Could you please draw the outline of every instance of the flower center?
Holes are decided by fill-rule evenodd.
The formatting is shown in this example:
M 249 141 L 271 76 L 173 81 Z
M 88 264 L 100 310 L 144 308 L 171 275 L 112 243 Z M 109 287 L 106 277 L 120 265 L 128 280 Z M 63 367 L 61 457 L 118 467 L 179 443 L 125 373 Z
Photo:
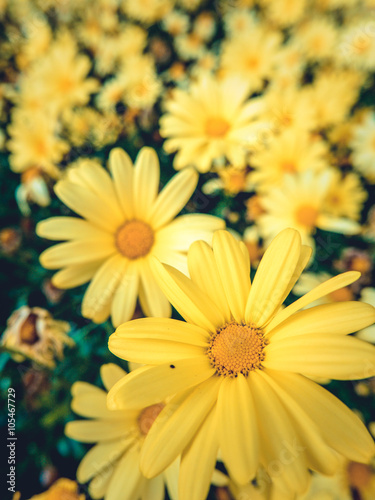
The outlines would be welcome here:
M 152 247 L 154 242 L 154 233 L 151 227 L 145 222 L 137 220 L 131 220 L 122 225 L 117 231 L 116 236 L 116 245 L 119 251 L 126 257 L 130 259 L 135 259 L 146 256 Z
M 228 131 L 230 127 L 227 121 L 224 119 L 220 117 L 212 117 L 207 119 L 206 124 L 206 134 L 211 137 L 219 138 L 225 136 Z
M 219 375 L 235 377 L 240 373 L 246 376 L 251 371 L 262 368 L 261 364 L 265 357 L 264 348 L 268 341 L 264 338 L 262 330 L 250 325 L 242 325 L 235 322 L 227 324 L 213 335 L 207 353 L 211 363 Z
M 295 215 L 298 223 L 310 229 L 314 227 L 319 214 L 318 210 L 314 207 L 309 205 L 301 205 L 297 210 Z
M 147 435 L 155 420 L 159 414 L 165 406 L 162 402 L 158 404 L 152 405 L 143 409 L 140 414 L 138 418 L 138 423 L 139 429 L 142 435 Z
M 296 166 L 293 162 L 289 161 L 287 161 L 281 164 L 281 170 L 285 173 L 294 173 L 297 171 Z
M 32 345 L 36 343 L 39 339 L 36 328 L 37 315 L 32 313 L 31 312 L 23 323 L 20 328 L 20 336 L 21 342 L 27 344 Z

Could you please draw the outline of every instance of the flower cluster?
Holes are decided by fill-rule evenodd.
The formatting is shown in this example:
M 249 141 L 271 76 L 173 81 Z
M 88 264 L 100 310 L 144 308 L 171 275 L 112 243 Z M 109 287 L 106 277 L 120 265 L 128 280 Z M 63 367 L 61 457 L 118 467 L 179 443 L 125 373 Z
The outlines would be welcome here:
M 3 336 L 0 342 L 1 389 L 14 385 L 20 398 L 19 420 L 24 467 L 34 479 L 11 490 L 15 498 L 135 500 L 247 500 L 322 500 L 324 495 L 347 500 L 375 498 L 375 414 L 369 402 L 375 393 L 375 284 L 375 108 L 371 98 L 375 88 L 375 0 L 147 0 L 0 0 L 0 76 L 0 174 L 2 195 L 0 249 Z M 95 443 L 90 450 L 79 443 Z

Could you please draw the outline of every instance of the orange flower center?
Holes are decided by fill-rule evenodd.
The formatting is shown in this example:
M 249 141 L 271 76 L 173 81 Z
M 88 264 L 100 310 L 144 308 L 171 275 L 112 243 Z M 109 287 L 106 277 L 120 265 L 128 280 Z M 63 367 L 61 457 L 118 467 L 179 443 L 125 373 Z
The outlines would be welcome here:
M 287 161 L 281 164 L 281 170 L 285 173 L 294 173 L 297 171 L 296 166 L 293 162 L 289 161 Z
M 212 117 L 207 119 L 206 124 L 206 134 L 211 137 L 218 138 L 224 137 L 228 131 L 230 127 L 228 122 L 224 119 L 220 117 Z
M 318 218 L 319 212 L 317 208 L 310 205 L 301 205 L 297 210 L 295 214 L 296 220 L 298 223 L 310 229 L 314 227 Z
M 138 418 L 138 424 L 140 431 L 143 436 L 147 435 L 153 424 L 155 420 L 165 406 L 162 402 L 158 404 L 152 405 L 143 409 L 140 414 Z
M 32 313 L 31 312 L 23 323 L 20 328 L 20 336 L 21 342 L 31 345 L 36 343 L 39 339 L 36 328 L 37 315 Z
M 249 372 L 262 367 L 261 364 L 265 357 L 264 348 L 268 342 L 264 337 L 262 331 L 254 326 L 239 324 L 235 322 L 231 322 L 218 331 L 212 336 L 207 353 L 211 363 L 219 375 L 234 377 L 241 373 L 246 376 Z
M 368 465 L 355 462 L 349 462 L 347 469 L 348 477 L 350 485 L 362 491 L 367 487 L 368 487 L 371 481 L 373 474 L 371 467 Z
M 122 225 L 118 230 L 116 234 L 116 245 L 118 249 L 123 255 L 129 259 L 135 259 L 146 256 L 152 248 L 154 241 L 154 233 L 151 227 L 145 222 L 138 220 L 131 220 Z

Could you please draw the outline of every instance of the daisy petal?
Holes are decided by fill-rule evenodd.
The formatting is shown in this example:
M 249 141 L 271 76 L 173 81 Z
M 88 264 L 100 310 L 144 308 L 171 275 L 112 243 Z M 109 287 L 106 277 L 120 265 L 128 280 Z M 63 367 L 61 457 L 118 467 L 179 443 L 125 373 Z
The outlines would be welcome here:
M 303 374 L 310 377 L 320 377 L 339 380 L 351 380 L 368 378 L 375 375 L 375 347 L 353 337 L 329 336 L 322 334 L 306 334 L 278 340 L 271 340 L 270 344 L 265 347 L 265 359 L 262 364 L 269 369 L 290 371 Z
M 142 367 L 130 373 L 116 384 L 111 390 L 108 395 L 107 405 L 111 409 L 123 408 L 128 409 L 144 408 L 153 404 L 158 403 L 171 395 L 194 386 L 204 381 L 212 376 L 216 372 L 210 365 L 207 356 L 201 356 L 190 359 L 183 359 L 174 361 L 172 365 L 166 364 Z
M 282 304 L 289 294 L 293 288 L 296 282 L 305 268 L 309 261 L 311 257 L 313 251 L 311 247 L 305 245 L 301 245 L 301 253 L 294 272 L 287 287 L 286 288 L 284 296 L 283 296 L 281 304 Z
M 272 317 L 275 312 L 281 305 L 284 299 L 286 291 L 295 273 L 296 267 L 300 257 L 301 239 L 298 231 L 291 229 L 284 229 L 273 241 L 265 253 L 258 267 L 252 286 L 246 306 L 245 319 L 247 323 L 254 323 L 257 327 L 262 328 Z
M 134 445 L 125 453 L 118 463 L 114 471 L 105 496 L 106 500 L 132 500 L 139 498 L 138 493 L 139 495 L 140 485 L 145 483 L 139 468 L 139 450 L 137 445 Z
M 103 322 L 106 318 L 107 306 L 111 301 L 114 293 L 122 277 L 122 273 L 125 268 L 126 261 L 120 255 L 116 254 L 104 263 L 95 275 L 88 288 L 84 296 L 82 303 L 82 315 L 87 318 L 89 318 L 98 323 Z
M 186 204 L 192 195 L 196 187 L 198 180 L 198 175 L 194 168 L 187 168 L 174 176 L 163 189 L 157 198 L 152 210 L 152 214 L 150 222 L 155 229 L 160 228 L 166 224 L 178 214 Z
M 316 300 L 329 294 L 354 282 L 360 277 L 360 273 L 356 271 L 350 271 L 334 277 L 319 285 L 291 304 L 281 311 L 269 324 L 267 328 L 270 331 L 293 314 Z
M 165 496 L 165 490 L 164 483 L 162 474 L 155 477 L 155 478 L 145 481 L 145 485 L 143 489 L 142 494 L 141 500 L 164 500 Z
M 92 443 L 124 438 L 125 425 L 120 421 L 116 422 L 112 420 L 102 420 L 98 419 L 89 421 L 83 420 L 68 422 L 65 428 L 65 433 L 69 438 L 86 443 Z
M 151 213 L 151 209 L 154 203 L 158 193 L 160 172 L 159 161 L 156 152 L 151 148 L 143 147 L 136 158 L 133 182 L 133 195 L 136 202 L 134 206 L 134 213 L 135 217 L 146 222 L 150 221 Z
M 124 339 L 138 339 L 144 341 L 144 339 L 157 340 L 162 340 L 185 343 L 203 347 L 207 346 L 210 337 L 206 330 L 194 325 L 178 320 L 167 318 L 141 318 L 136 320 L 127 322 L 118 327 L 114 335 Z M 110 342 L 112 337 L 111 335 Z
M 300 445 L 301 444 L 289 417 L 275 393 L 262 376 L 262 372 L 260 370 L 251 372 L 248 378 L 249 385 L 254 398 L 254 405 L 257 413 L 264 458 L 266 464 L 274 463 L 276 457 L 281 461 L 276 474 L 283 478 L 289 489 L 296 492 L 301 493 L 307 488 L 309 476 L 304 452 Z M 295 450 L 294 460 L 290 460 L 290 449 Z M 283 459 L 287 455 L 288 460 Z
M 216 413 L 216 408 L 213 408 L 207 416 L 191 442 L 182 455 L 179 479 L 179 500 L 185 500 L 201 498 L 206 498 L 209 490 L 213 471 L 215 467 L 219 445 L 217 436 Z
M 170 466 L 166 468 L 164 472 L 164 476 L 169 496 L 173 500 L 178 500 L 178 481 L 179 477 L 180 457 L 178 457 Z
M 81 285 L 90 281 L 97 271 L 102 264 L 104 259 L 99 259 L 101 260 L 97 261 L 75 265 L 72 265 L 62 269 L 53 275 L 51 280 L 54 286 L 58 288 L 63 289 L 73 288 Z
M 120 148 L 115 148 L 111 150 L 109 158 L 109 168 L 113 177 L 118 200 L 127 219 L 132 219 L 134 215 L 133 202 L 133 194 L 132 190 L 133 182 L 133 164 L 128 154 Z
M 181 453 L 191 440 L 215 403 L 221 380 L 217 377 L 211 377 L 210 379 L 202 383 L 194 389 L 175 396 L 166 406 L 159 415 L 155 421 L 147 436 L 142 449 L 140 466 L 143 473 L 146 477 L 152 477 L 163 470 Z M 169 438 L 173 435 L 173 439 Z
M 221 219 L 212 215 L 194 214 L 187 214 L 178 217 L 168 225 L 161 229 L 156 233 L 155 252 L 156 257 L 163 262 L 166 262 L 160 253 L 164 248 L 164 256 L 166 253 L 165 249 L 179 251 L 187 252 L 191 244 L 197 240 L 203 240 L 210 244 L 212 240 L 212 232 L 225 227 L 225 222 Z M 160 249 L 156 254 L 156 244 Z
M 209 331 L 215 332 L 219 326 L 223 324 L 225 320 L 223 315 L 211 299 L 194 283 L 182 273 L 167 265 L 163 265 L 158 260 L 154 259 L 151 264 L 153 272 L 161 289 L 171 303 L 187 322 L 195 324 Z
M 68 267 L 101 260 L 109 257 L 115 253 L 116 249 L 112 240 L 109 237 L 108 240 L 90 239 L 70 241 L 68 242 L 60 243 L 49 248 L 40 255 L 40 261 L 43 267 L 50 269 L 57 269 L 63 267 Z
M 186 343 L 156 339 L 157 340 L 147 339 L 147 342 L 143 339 L 125 339 L 114 336 L 110 336 L 109 349 L 119 357 L 133 362 L 145 364 L 154 364 L 173 363 L 177 360 L 191 358 L 204 355 L 206 351 L 206 347 L 201 347 Z
M 131 319 L 134 313 L 139 287 L 139 272 L 137 263 L 133 261 L 131 262 L 127 262 L 126 268 L 123 272 L 123 275 L 113 296 L 111 307 L 111 312 L 112 322 L 115 327 Z
M 139 267 L 140 275 L 140 282 L 141 284 L 139 292 L 139 298 L 141 307 L 143 311 L 147 316 L 162 317 L 170 317 L 172 313 L 171 306 L 164 294 L 158 285 L 152 273 L 148 259 L 143 259 Z
M 89 221 L 74 217 L 52 217 L 38 223 L 36 227 L 36 232 L 38 236 L 52 240 L 63 241 L 61 240 L 80 239 L 95 239 L 108 238 L 108 232 L 102 230 L 94 226 Z
M 195 241 L 190 247 L 188 253 L 188 257 L 189 273 L 193 282 L 210 297 L 219 308 L 223 314 L 227 323 L 231 320 L 231 314 L 223 285 L 220 279 L 218 267 L 215 260 L 213 252 L 207 243 L 202 241 Z
M 108 392 L 113 386 L 116 383 L 127 374 L 122 368 L 115 364 L 111 363 L 108 363 L 101 366 L 100 370 L 100 374 L 102 382 Z
M 94 476 L 100 474 L 106 467 L 109 463 L 116 461 L 131 444 L 134 440 L 134 436 L 130 438 L 113 441 L 106 443 L 99 443 L 89 450 L 83 458 L 78 467 L 77 472 L 77 478 L 80 483 L 85 483 Z
M 116 215 L 120 222 L 123 218 L 123 214 L 120 208 L 117 198 L 112 179 L 106 170 L 99 165 L 89 164 L 86 163 L 75 170 L 81 179 L 80 185 L 88 189 L 98 198 L 108 206 Z
M 218 428 L 220 444 L 223 460 L 231 476 L 240 484 L 245 484 L 254 478 L 259 464 L 259 452 L 258 429 L 253 401 L 249 385 L 243 375 L 239 374 L 237 378 L 224 378 L 219 391 L 217 408 L 218 416 Z
M 314 334 L 324 333 L 328 335 L 346 335 L 352 333 L 372 324 L 375 320 L 375 311 L 374 307 L 368 304 L 359 302 L 350 301 L 319 305 L 297 313 L 291 316 L 286 320 L 271 331 L 267 328 L 265 330 L 273 340 L 279 340 L 297 335 Z
M 219 274 L 227 299 L 231 311 L 233 316 L 237 322 L 242 322 L 244 318 L 244 313 L 246 304 L 250 289 L 250 268 L 247 267 L 248 261 L 244 256 L 240 247 L 232 235 L 226 231 L 216 231 L 213 237 L 213 251 Z
M 371 458 L 375 453 L 375 446 L 372 438 L 364 425 L 358 417 L 338 399 L 329 392 L 312 381 L 300 375 L 284 372 L 277 372 L 277 384 L 283 388 L 292 397 L 317 425 L 325 442 L 339 453 L 354 461 L 368 463 Z
M 282 389 L 278 383 L 278 372 L 267 371 L 262 371 L 262 378 L 271 386 L 288 413 L 291 420 L 305 449 L 309 468 L 318 471 L 323 474 L 331 475 L 335 473 L 339 465 L 339 456 L 323 439 L 320 431 L 316 424 L 312 421 L 310 417 L 298 404 L 290 395 L 286 390 Z
M 57 182 L 54 189 L 57 195 L 67 206 L 99 228 L 105 231 L 113 232 L 121 225 L 123 221 L 110 206 L 103 202 L 98 204 L 98 197 L 89 190 L 81 186 L 65 180 Z

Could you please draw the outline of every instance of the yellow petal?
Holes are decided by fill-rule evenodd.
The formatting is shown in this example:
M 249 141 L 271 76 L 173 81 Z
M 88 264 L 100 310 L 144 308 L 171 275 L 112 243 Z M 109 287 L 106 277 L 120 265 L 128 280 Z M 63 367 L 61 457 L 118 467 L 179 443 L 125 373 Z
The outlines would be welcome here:
M 114 232 L 122 224 L 123 219 L 118 217 L 118 214 L 109 206 L 103 202 L 98 202 L 98 197 L 89 190 L 81 186 L 65 180 L 57 183 L 54 188 L 57 195 L 67 206 L 99 228 L 108 231 Z
M 265 347 L 265 359 L 262 364 L 269 369 L 290 371 L 303 374 L 310 377 L 320 377 L 341 380 L 363 379 L 375 375 L 375 347 L 353 337 L 331 336 L 320 334 L 307 334 L 278 340 L 273 340 Z
M 159 475 L 152 479 L 149 479 L 145 481 L 144 487 L 142 491 L 142 495 L 141 500 L 164 500 L 165 496 L 165 489 L 164 485 L 163 476 Z
M 312 248 L 309 246 L 301 245 L 301 252 L 294 272 L 287 286 L 281 304 L 286 299 L 293 288 L 296 282 L 305 268 L 309 261 L 311 257 L 312 253 Z
M 196 241 L 189 247 L 188 257 L 189 273 L 192 280 L 203 291 L 210 297 L 219 308 L 224 316 L 225 322 L 229 322 L 231 319 L 231 312 L 228 303 L 223 285 L 220 279 L 219 271 L 212 250 L 206 242 L 200 241 Z
M 207 356 L 201 356 L 191 359 L 183 359 L 175 361 L 171 364 L 166 364 L 155 366 L 151 366 L 142 367 L 130 373 L 116 384 L 109 392 L 107 402 L 109 409 L 133 409 L 142 408 L 161 402 L 167 397 L 196 385 L 211 377 L 216 372 L 210 365 Z
M 320 430 L 310 417 L 290 395 L 288 391 L 283 389 L 278 383 L 278 378 L 279 372 L 264 370 L 261 374 L 263 378 L 273 389 L 288 413 L 290 419 L 297 432 L 307 458 L 309 468 L 324 474 L 331 475 L 337 471 L 339 466 L 339 455 L 326 443 L 321 434 Z
M 116 249 L 112 240 L 109 237 L 108 240 L 89 239 L 72 241 L 58 244 L 51 247 L 44 251 L 40 256 L 40 261 L 43 267 L 50 269 L 57 269 L 61 267 L 66 267 L 98 261 L 107 258 L 116 253 Z
M 240 484 L 245 484 L 254 478 L 259 465 L 259 444 L 258 435 L 259 433 L 253 399 L 247 381 L 243 375 L 239 374 L 237 378 L 224 378 L 219 391 L 217 410 L 218 416 L 218 427 L 220 444 L 223 460 L 228 470 L 231 477 Z
M 230 309 L 234 318 L 238 322 L 242 322 L 244 319 L 245 308 L 250 289 L 250 269 L 248 265 L 248 259 L 244 255 L 238 243 L 230 233 L 226 231 L 216 231 L 213 237 L 213 251 L 219 274 L 227 299 Z
M 175 396 L 166 406 L 156 419 L 147 436 L 142 449 L 141 456 L 141 469 L 146 477 L 152 477 L 158 474 L 163 470 L 182 452 L 192 439 L 215 403 L 220 383 L 219 377 L 212 377 L 194 389 Z
M 113 419 L 119 419 L 124 418 L 123 412 L 111 411 L 107 409 L 106 400 L 107 402 L 107 393 L 104 391 L 99 389 L 96 393 L 90 392 L 92 391 L 74 397 L 71 403 L 71 407 L 74 412 L 81 416 L 90 418 Z
M 179 500 L 200 500 L 206 498 L 208 493 L 213 472 L 215 467 L 219 445 L 217 433 L 216 414 L 215 406 L 209 413 L 204 421 L 196 433 L 192 441 L 184 451 L 182 455 L 181 462 L 179 484 Z
M 207 348 L 185 343 L 156 339 L 125 339 L 114 336 L 110 336 L 109 349 L 119 357 L 133 362 L 145 364 L 152 364 L 156 365 L 166 363 L 173 363 L 178 360 L 187 359 L 199 356 L 204 356 Z
M 183 317 L 187 322 L 195 324 L 209 331 L 214 332 L 225 322 L 225 318 L 211 299 L 194 283 L 184 275 L 170 266 L 162 264 L 155 259 L 151 262 L 152 269 L 160 287 L 170 302 Z
M 38 236 L 52 240 L 56 240 L 58 241 L 70 239 L 99 239 L 103 238 L 104 240 L 108 239 L 108 232 L 100 229 L 96 227 L 88 221 L 74 217 L 64 217 L 52 217 L 38 223 L 36 227 L 36 232 Z
M 293 314 L 313 302 L 339 289 L 351 284 L 360 277 L 360 273 L 356 271 L 350 271 L 334 277 L 319 285 L 291 304 L 281 311 L 269 324 L 267 328 L 270 331 Z
M 264 326 L 272 317 L 282 303 L 289 285 L 295 274 L 296 267 L 300 257 L 301 240 L 300 235 L 295 229 L 285 229 L 275 238 L 265 253 L 258 267 L 252 286 L 246 306 L 245 319 L 247 323 L 253 323 L 260 328 Z
M 134 437 L 124 439 L 97 444 L 86 453 L 79 465 L 77 471 L 77 478 L 80 483 L 85 483 L 94 476 L 99 474 L 111 463 L 115 462 L 134 441 Z
M 139 469 L 139 450 L 137 444 L 128 449 L 119 461 L 114 471 L 105 496 L 106 500 L 132 500 L 139 498 L 140 486 L 144 484 L 144 479 Z
M 115 364 L 111 363 L 108 363 L 101 366 L 100 370 L 100 374 L 103 384 L 108 392 L 112 387 L 112 386 L 127 374 L 122 368 Z
M 157 317 L 170 317 L 172 313 L 171 305 L 158 285 L 153 275 L 148 259 L 142 259 L 141 265 L 139 266 L 140 274 L 140 281 L 139 298 L 141 307 L 145 315 Z
M 345 335 L 352 333 L 366 327 L 375 321 L 375 309 L 371 305 L 359 302 L 350 301 L 328 304 L 324 304 L 296 313 L 270 331 L 266 327 L 265 331 L 273 341 L 300 335 L 309 334 Z
M 257 414 L 260 433 L 260 442 L 262 446 L 261 453 L 264 457 L 265 463 L 269 468 L 274 466 L 277 470 L 276 474 L 283 478 L 289 489 L 295 492 L 301 493 L 307 488 L 309 476 L 304 452 L 300 445 L 300 441 L 289 417 L 276 395 L 263 378 L 260 371 L 254 371 L 249 374 L 248 380 L 254 399 L 254 403 Z M 291 460 L 291 450 L 294 450 L 294 456 Z
M 114 293 L 111 306 L 111 312 L 112 322 L 115 327 L 131 319 L 134 313 L 139 289 L 139 264 L 135 261 L 128 261 L 127 264 L 117 288 Z
M 136 320 L 127 322 L 118 327 L 114 335 L 119 338 L 139 340 L 149 339 L 152 340 L 161 340 L 179 342 L 190 344 L 203 347 L 207 347 L 209 339 L 209 334 L 203 329 L 197 326 L 178 320 L 167 318 L 141 318 Z M 113 335 L 110 337 L 110 341 Z
M 74 287 L 79 286 L 90 281 L 97 271 L 102 264 L 104 259 L 101 259 L 97 261 L 79 264 L 66 267 L 54 274 L 51 280 L 54 286 L 61 289 L 73 288 Z
M 213 231 L 225 228 L 225 222 L 221 219 L 212 215 L 194 214 L 187 214 L 178 217 L 169 224 L 157 231 L 155 237 L 156 241 L 154 246 L 156 250 L 156 245 L 160 248 L 159 252 L 163 249 L 187 252 L 191 244 L 197 240 L 203 240 L 210 244 L 212 240 Z M 157 253 L 154 254 L 163 262 L 169 263 Z
M 116 466 L 118 462 L 111 463 L 107 463 L 107 467 L 99 474 L 94 477 L 89 484 L 88 491 L 92 499 L 97 500 L 102 499 L 105 495 L 109 484 Z
M 152 215 L 150 221 L 154 228 L 156 229 L 160 228 L 166 224 L 178 214 L 186 204 L 195 190 L 198 180 L 198 175 L 194 168 L 187 168 L 174 176 L 163 189 L 157 198 L 152 210 Z
M 101 199 L 101 202 L 108 206 L 116 215 L 117 219 L 121 221 L 124 216 L 117 199 L 113 181 L 107 171 L 103 168 L 97 165 L 89 163 L 86 163 L 74 171 L 82 178 L 80 184 L 91 191 L 96 197 Z
M 99 420 L 83 420 L 68 422 L 65 428 L 65 434 L 72 439 L 82 442 L 90 443 L 106 441 L 123 438 L 127 431 L 126 426 L 121 421 L 105 420 Z
M 178 457 L 170 466 L 166 468 L 163 474 L 165 479 L 166 484 L 169 496 L 173 500 L 178 500 L 178 483 L 179 477 L 180 457 Z
M 133 164 L 128 154 L 120 148 L 115 148 L 111 150 L 109 158 L 109 168 L 114 180 L 114 185 L 117 195 L 118 200 L 127 219 L 131 219 L 134 217 L 133 198 Z
M 281 386 L 304 410 L 316 424 L 320 430 L 323 438 L 327 444 L 350 460 L 367 463 L 375 453 L 375 446 L 372 438 L 361 420 L 339 400 L 329 392 L 312 381 L 300 375 L 283 372 L 277 372 L 277 384 Z
M 126 262 L 122 256 L 116 254 L 105 262 L 97 272 L 94 277 L 85 293 L 82 303 L 82 315 L 87 318 L 89 318 L 98 323 L 103 322 L 108 316 L 108 310 L 107 305 L 111 303 L 113 295 L 122 277 Z
M 136 158 L 133 181 L 134 211 L 135 218 L 143 220 L 147 222 L 150 221 L 151 215 L 151 210 L 157 196 L 159 187 L 159 180 L 160 172 L 159 161 L 156 152 L 151 148 L 143 147 Z

